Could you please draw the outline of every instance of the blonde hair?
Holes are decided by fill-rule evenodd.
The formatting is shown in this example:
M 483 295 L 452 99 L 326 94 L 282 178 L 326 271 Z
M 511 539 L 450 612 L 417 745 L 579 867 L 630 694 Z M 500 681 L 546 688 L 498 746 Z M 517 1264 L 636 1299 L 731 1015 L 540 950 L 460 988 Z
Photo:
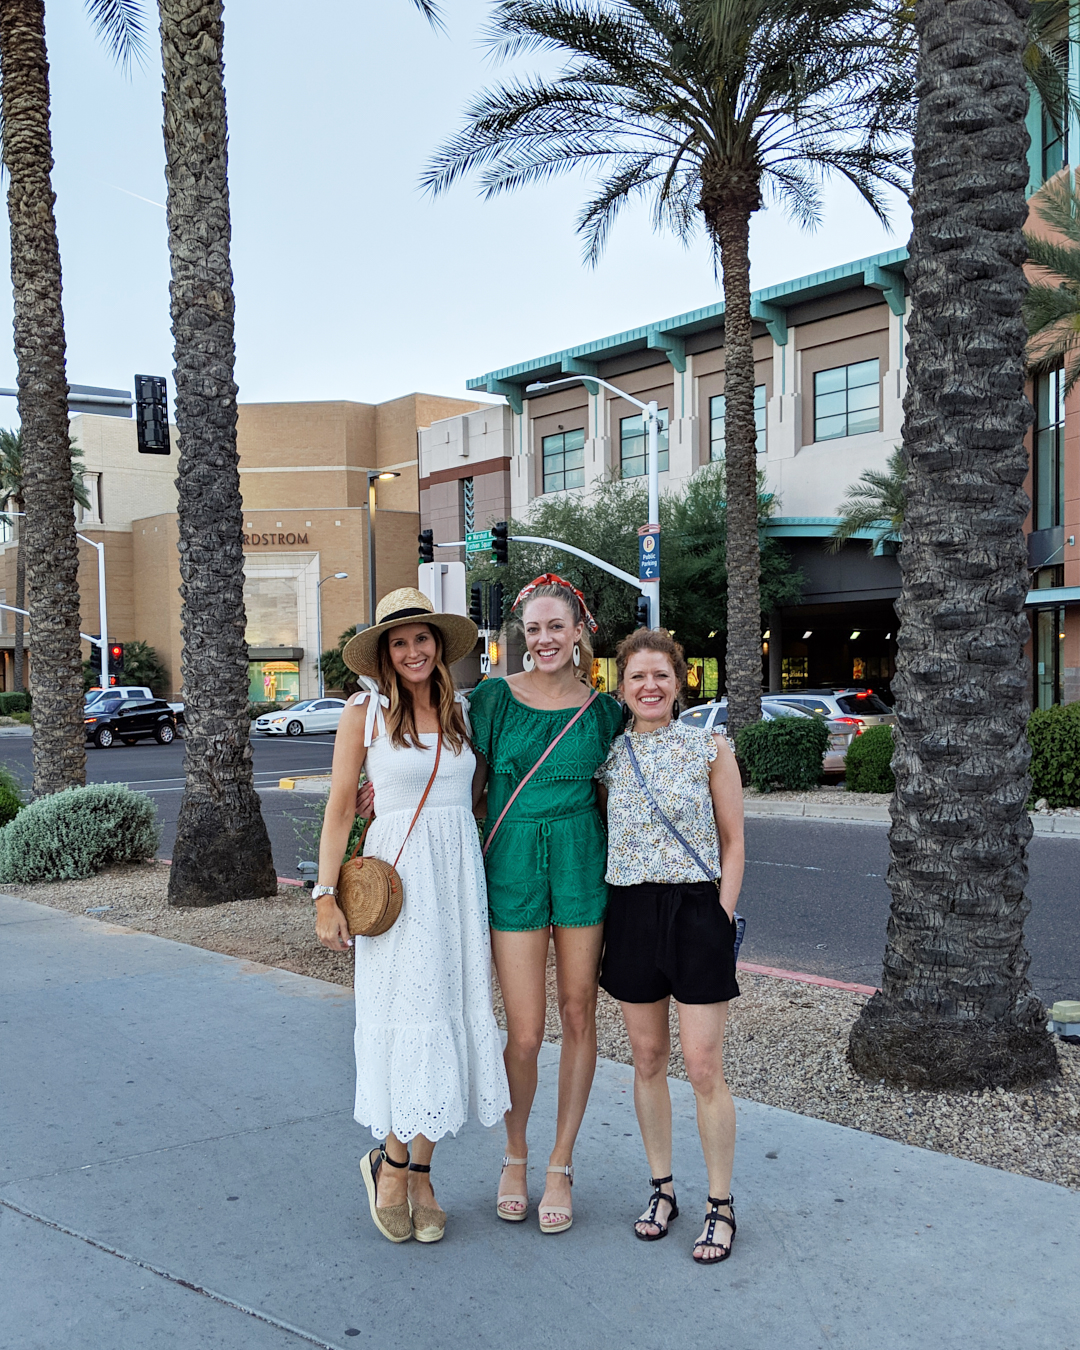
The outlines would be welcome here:
M 390 743 L 399 748 L 413 747 L 426 750 L 417 731 L 412 691 L 394 668 L 389 648 L 390 637 L 395 630 L 391 628 L 379 636 L 377 654 L 380 692 L 390 700 L 385 720 Z M 452 676 L 445 662 L 443 637 L 437 626 L 424 624 L 434 638 L 436 646 L 435 666 L 431 679 L 434 704 L 444 739 L 456 755 L 460 753 L 467 739 L 463 712 L 456 700 Z
M 524 616 L 528 606 L 536 600 L 547 598 L 560 600 L 570 612 L 574 626 L 582 625 L 582 632 L 577 641 L 580 651 L 580 664 L 576 671 L 577 677 L 587 684 L 591 683 L 591 676 L 594 659 L 588 626 L 582 606 L 573 591 L 567 587 L 556 584 L 550 584 L 537 587 L 527 596 L 522 605 L 521 627 L 524 631 Z

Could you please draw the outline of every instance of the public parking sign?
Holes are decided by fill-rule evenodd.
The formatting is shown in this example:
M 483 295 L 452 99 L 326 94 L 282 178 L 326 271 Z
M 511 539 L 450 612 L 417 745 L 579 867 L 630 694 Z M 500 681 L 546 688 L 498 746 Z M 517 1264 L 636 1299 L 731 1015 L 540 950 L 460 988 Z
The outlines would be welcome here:
M 467 532 L 465 538 L 466 553 L 490 551 L 493 543 L 493 535 L 491 531 L 484 531 L 480 532 Z
M 660 578 L 660 526 L 651 524 L 639 528 L 639 579 L 643 581 L 652 581 Z

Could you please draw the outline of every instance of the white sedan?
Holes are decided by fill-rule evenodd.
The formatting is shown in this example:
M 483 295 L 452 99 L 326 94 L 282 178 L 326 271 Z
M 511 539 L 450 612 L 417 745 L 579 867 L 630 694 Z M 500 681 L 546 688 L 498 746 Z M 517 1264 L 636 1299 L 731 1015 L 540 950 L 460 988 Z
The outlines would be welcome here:
M 336 732 L 342 712 L 346 705 L 344 700 L 336 698 L 326 698 L 298 702 L 282 710 L 262 715 L 255 720 L 255 729 L 259 734 L 274 735 L 299 736 L 307 732 Z

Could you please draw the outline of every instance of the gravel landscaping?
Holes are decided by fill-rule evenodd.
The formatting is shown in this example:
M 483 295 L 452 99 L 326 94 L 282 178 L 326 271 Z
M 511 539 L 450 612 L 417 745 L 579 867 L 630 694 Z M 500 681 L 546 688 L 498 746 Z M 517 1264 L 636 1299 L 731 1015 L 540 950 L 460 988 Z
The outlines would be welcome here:
M 739 975 L 743 996 L 732 1004 L 726 1051 L 727 1078 L 737 1096 L 1080 1190 L 1080 1047 L 1059 1042 L 1062 1078 L 1018 1092 L 990 1091 L 974 1095 L 900 1090 L 857 1078 L 846 1062 L 847 1033 L 864 1000 L 861 995 L 743 972 Z M 165 903 L 168 869 L 163 863 L 116 868 L 88 880 L 9 887 L 9 893 L 72 913 L 345 985 L 352 984 L 352 955 L 331 953 L 317 944 L 313 935 L 313 904 L 303 889 L 284 886 L 276 897 L 193 910 L 170 910 Z M 601 991 L 598 1017 L 600 1054 L 628 1064 L 632 1057 L 617 1005 Z M 548 1039 L 558 1043 L 560 1032 L 554 997 L 554 971 L 549 965 Z M 673 1017 L 672 1075 L 685 1079 Z M 502 1007 L 496 986 L 496 1011 L 502 1023 Z

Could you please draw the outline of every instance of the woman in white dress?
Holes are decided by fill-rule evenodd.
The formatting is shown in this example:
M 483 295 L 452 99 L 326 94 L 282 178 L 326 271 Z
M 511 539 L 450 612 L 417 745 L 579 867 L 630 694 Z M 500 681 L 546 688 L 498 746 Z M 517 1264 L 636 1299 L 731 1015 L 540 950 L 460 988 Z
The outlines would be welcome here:
M 464 616 L 437 614 L 421 592 L 405 587 L 386 596 L 377 607 L 376 624 L 349 641 L 342 654 L 348 667 L 378 684 L 379 694 L 361 692 L 348 702 L 336 735 L 331 786 L 320 843 L 316 930 L 322 944 L 339 952 L 351 944 L 345 917 L 337 904 L 335 886 L 356 812 L 357 782 L 364 765 L 378 797 L 378 812 L 366 839 L 365 854 L 396 863 L 405 895 L 399 920 L 380 937 L 355 937 L 356 1067 L 355 1118 L 385 1142 L 362 1158 L 361 1169 L 375 1226 L 391 1241 L 437 1242 L 445 1232 L 446 1215 L 434 1197 L 429 1170 L 436 1141 L 462 1127 L 471 1108 L 487 1127 L 500 1121 L 510 1104 L 499 1033 L 492 1009 L 489 936 L 484 868 L 472 806 L 476 761 L 468 741 L 467 702 L 454 692 L 449 666 L 473 649 L 478 631 Z M 441 752 L 430 792 L 410 834 L 409 827 L 433 770 L 441 736 Z

